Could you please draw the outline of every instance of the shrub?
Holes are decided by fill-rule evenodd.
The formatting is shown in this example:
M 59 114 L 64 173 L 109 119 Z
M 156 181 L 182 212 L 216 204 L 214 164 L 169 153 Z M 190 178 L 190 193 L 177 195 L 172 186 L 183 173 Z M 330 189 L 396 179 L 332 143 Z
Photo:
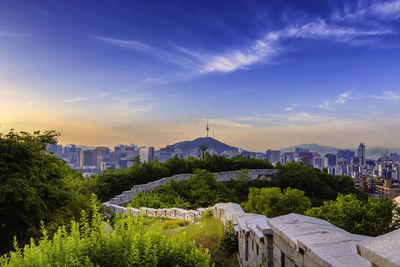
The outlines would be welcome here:
M 15 243 L 15 251 L 1 257 L 0 266 L 122 266 L 210 266 L 210 257 L 208 251 L 199 249 L 183 234 L 169 238 L 163 233 L 155 229 L 150 229 L 147 219 L 143 217 L 125 216 L 117 216 L 116 222 L 113 228 L 103 221 L 97 204 L 97 198 L 92 196 L 91 204 L 92 210 L 91 219 L 84 212 L 80 223 L 72 222 L 71 230 L 67 231 L 66 227 L 60 227 L 53 238 L 49 238 L 46 228 L 42 227 L 43 236 L 37 246 L 32 240 L 30 244 L 21 249 Z
M 227 222 L 225 230 L 223 236 L 220 242 L 220 247 L 223 252 L 229 255 L 231 255 L 237 252 L 238 250 L 238 240 L 237 235 L 231 222 Z

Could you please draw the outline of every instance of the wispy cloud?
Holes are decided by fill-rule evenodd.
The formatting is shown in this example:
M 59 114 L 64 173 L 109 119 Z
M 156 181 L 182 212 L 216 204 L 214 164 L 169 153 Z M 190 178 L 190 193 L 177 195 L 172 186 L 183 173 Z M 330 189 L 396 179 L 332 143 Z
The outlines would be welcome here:
M 87 98 L 83 97 L 79 97 L 75 98 L 70 98 L 62 100 L 62 102 L 67 103 L 76 102 L 80 102 L 88 100 Z
M 99 93 L 95 96 L 98 98 L 103 98 L 110 95 L 110 93 L 108 92 L 103 92 Z
M 113 45 L 122 47 L 150 54 L 161 54 L 165 53 L 161 50 L 149 45 L 145 44 L 145 43 L 132 40 L 125 40 L 107 37 L 95 35 L 92 34 L 91 36 L 96 39 Z
M 337 11 L 332 15 L 333 20 L 337 21 L 358 22 L 367 20 L 374 19 L 385 21 L 391 21 L 396 20 L 400 18 L 400 0 L 396 0 L 392 1 L 381 1 L 368 5 L 361 1 L 359 2 L 355 9 L 351 10 L 347 5 L 342 12 Z
M 245 44 L 237 45 L 233 48 L 229 48 L 222 51 L 198 51 L 200 50 L 185 47 L 169 42 L 165 49 L 161 49 L 142 42 L 131 40 L 118 39 L 96 35 L 92 35 L 93 38 L 113 45 L 126 48 L 151 55 L 167 62 L 179 65 L 188 71 L 195 75 L 217 72 L 227 73 L 247 68 L 258 63 L 272 63 L 277 56 L 285 52 L 285 48 L 284 41 L 296 39 L 322 39 L 330 41 L 343 42 L 352 45 L 368 45 L 368 39 L 395 33 L 389 29 L 363 29 L 329 23 L 322 19 L 316 19 L 306 23 L 287 26 L 279 30 L 269 31 L 262 35 L 261 38 L 251 41 Z
M 253 127 L 249 124 L 244 123 L 240 123 L 233 121 L 228 120 L 212 119 L 208 119 L 208 121 L 211 126 L 217 125 L 219 126 L 223 126 L 237 128 L 250 128 Z M 205 124 L 205 122 L 207 119 L 201 119 Z
M 327 110 L 332 110 L 331 103 L 332 102 L 325 102 L 321 104 L 316 105 L 318 106 L 316 107 Z
M 373 99 L 388 100 L 393 101 L 400 100 L 400 94 L 393 91 L 385 91 L 380 95 L 369 95 L 368 97 Z
M 348 99 L 351 95 L 352 91 L 348 91 L 348 92 L 343 93 L 338 96 L 337 99 L 331 101 L 327 101 L 323 103 L 317 105 L 317 107 L 322 109 L 329 110 L 333 110 L 333 109 L 332 105 L 337 104 L 345 104 Z
M 335 101 L 335 103 L 342 104 L 344 104 L 349 97 L 351 93 L 352 92 L 346 92 L 344 93 L 339 95 L 339 96 Z

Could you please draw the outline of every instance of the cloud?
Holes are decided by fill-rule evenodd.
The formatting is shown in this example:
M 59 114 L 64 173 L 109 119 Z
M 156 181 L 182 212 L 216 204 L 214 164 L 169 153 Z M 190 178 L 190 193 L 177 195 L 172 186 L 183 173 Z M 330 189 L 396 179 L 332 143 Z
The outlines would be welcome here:
M 83 97 L 79 97 L 75 98 L 71 98 L 62 100 L 62 102 L 67 103 L 75 102 L 79 102 L 88 100 L 87 98 Z
M 317 107 L 319 108 L 327 110 L 332 110 L 332 107 L 330 106 L 330 102 L 324 102 L 326 103 L 318 104 Z
M 334 103 L 343 104 L 344 104 L 349 97 L 351 92 L 346 92 L 344 93 L 339 95 L 338 99 L 334 101 L 336 102 Z
M 388 100 L 393 101 L 400 100 L 400 94 L 397 93 L 393 91 L 384 91 L 382 95 L 369 95 L 368 97 L 373 99 Z
M 150 54 L 158 54 L 163 53 L 162 51 L 149 45 L 145 44 L 146 43 L 130 40 L 125 40 L 112 38 L 108 37 L 100 36 L 92 34 L 91 36 L 96 39 L 113 45 L 122 47 Z
M 369 11 L 372 14 L 382 19 L 387 20 L 396 20 L 400 18 L 400 1 L 398 0 L 396 1 L 392 1 L 376 3 L 370 6 Z
M 315 19 L 302 24 L 286 26 L 279 30 L 265 32 L 260 38 L 251 41 L 244 44 L 236 44 L 236 47 L 232 47 L 221 51 L 201 51 L 194 49 L 185 47 L 169 42 L 165 49 L 161 49 L 139 41 L 118 39 L 102 36 L 92 34 L 91 36 L 96 39 L 107 43 L 113 45 L 126 48 L 147 54 L 170 63 L 179 65 L 191 73 L 191 75 L 198 75 L 216 72 L 227 73 L 248 68 L 253 65 L 260 63 L 269 64 L 279 55 L 285 52 L 285 48 L 284 41 L 296 39 L 321 39 L 330 41 L 343 42 L 352 45 L 373 45 L 372 38 L 390 34 L 394 34 L 394 32 L 388 29 L 367 29 L 333 24 L 321 19 Z
M 333 117 L 327 115 L 313 114 L 305 112 L 294 112 L 296 113 L 282 114 L 274 114 L 276 113 L 268 114 L 261 114 L 253 116 L 240 116 L 236 117 L 234 121 L 240 123 L 244 123 L 250 125 L 254 127 L 263 128 L 270 128 L 291 127 L 297 125 L 311 125 L 323 123 L 329 120 L 333 120 Z
M 333 110 L 332 105 L 335 104 L 345 104 L 347 100 L 351 95 L 352 91 L 348 91 L 348 92 L 343 93 L 338 96 L 337 99 L 336 99 L 332 101 L 327 101 L 321 104 L 318 104 L 317 107 L 322 109 L 329 110 Z
M 250 124 L 240 123 L 232 121 L 226 120 L 212 119 L 208 119 L 209 125 L 211 126 L 215 125 L 231 127 L 236 128 L 251 128 L 252 126 Z M 207 120 L 205 119 L 200 119 L 205 122 Z
M 332 39 L 340 41 L 346 41 L 350 42 L 352 38 L 375 36 L 384 35 L 394 33 L 389 30 L 363 30 L 352 27 L 344 27 L 336 25 L 331 24 L 327 24 L 326 21 L 321 19 L 320 21 L 308 23 L 300 27 L 296 28 L 290 28 L 287 32 L 287 36 L 291 37 L 317 39 L 323 38 Z
M 347 6 L 343 11 L 340 15 L 339 12 L 334 13 L 333 20 L 337 21 L 358 22 L 374 19 L 385 21 L 389 21 L 398 20 L 400 17 L 400 0 L 393 1 L 384 1 L 376 2 L 370 5 L 365 5 L 361 2 L 359 2 L 356 9 L 352 12 Z
M 286 107 L 285 110 L 285 111 L 289 111 L 293 110 L 293 107 L 289 106 L 290 107 Z
M 110 95 L 110 93 L 108 92 L 103 92 L 99 93 L 95 96 L 98 98 L 103 98 Z

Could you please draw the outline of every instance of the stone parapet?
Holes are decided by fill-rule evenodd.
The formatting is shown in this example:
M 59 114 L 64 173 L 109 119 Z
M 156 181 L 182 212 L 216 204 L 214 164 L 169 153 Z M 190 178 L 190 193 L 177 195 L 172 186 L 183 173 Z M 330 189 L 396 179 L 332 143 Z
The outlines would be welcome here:
M 323 220 L 293 213 L 270 219 L 263 215 L 246 213 L 242 209 L 238 203 L 218 203 L 211 207 L 194 210 L 186 210 L 177 208 L 163 209 L 154 209 L 148 208 L 136 209 L 120 205 L 130 201 L 133 196 L 140 192 L 148 192 L 155 188 L 164 184 L 171 180 L 184 181 L 190 178 L 192 174 L 183 174 L 165 178 L 143 185 L 137 185 L 108 201 L 103 203 L 104 207 L 112 212 L 137 216 L 143 214 L 174 219 L 182 219 L 192 221 L 202 216 L 207 210 L 211 210 L 216 218 L 220 219 L 224 228 L 229 222 L 234 226 L 238 239 L 238 263 L 240 267 L 257 266 L 312 266 L 324 267 L 333 266 L 373 266 L 400 266 L 400 230 L 395 231 L 375 238 L 352 234 Z M 249 170 L 250 179 L 256 179 L 262 175 L 269 176 L 276 174 L 275 170 Z M 231 172 L 216 173 L 218 181 L 228 181 L 236 178 L 237 172 Z

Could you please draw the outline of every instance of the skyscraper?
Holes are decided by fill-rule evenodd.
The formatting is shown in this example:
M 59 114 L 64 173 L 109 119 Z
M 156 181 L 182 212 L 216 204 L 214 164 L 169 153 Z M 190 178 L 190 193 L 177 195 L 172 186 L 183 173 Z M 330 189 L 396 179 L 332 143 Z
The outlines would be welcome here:
M 357 156 L 358 156 L 360 160 L 360 164 L 361 166 L 365 166 L 366 159 L 365 158 L 365 147 L 364 143 L 360 143 L 358 150 Z
M 141 163 L 154 160 L 154 147 L 141 147 L 139 150 L 139 155 Z

